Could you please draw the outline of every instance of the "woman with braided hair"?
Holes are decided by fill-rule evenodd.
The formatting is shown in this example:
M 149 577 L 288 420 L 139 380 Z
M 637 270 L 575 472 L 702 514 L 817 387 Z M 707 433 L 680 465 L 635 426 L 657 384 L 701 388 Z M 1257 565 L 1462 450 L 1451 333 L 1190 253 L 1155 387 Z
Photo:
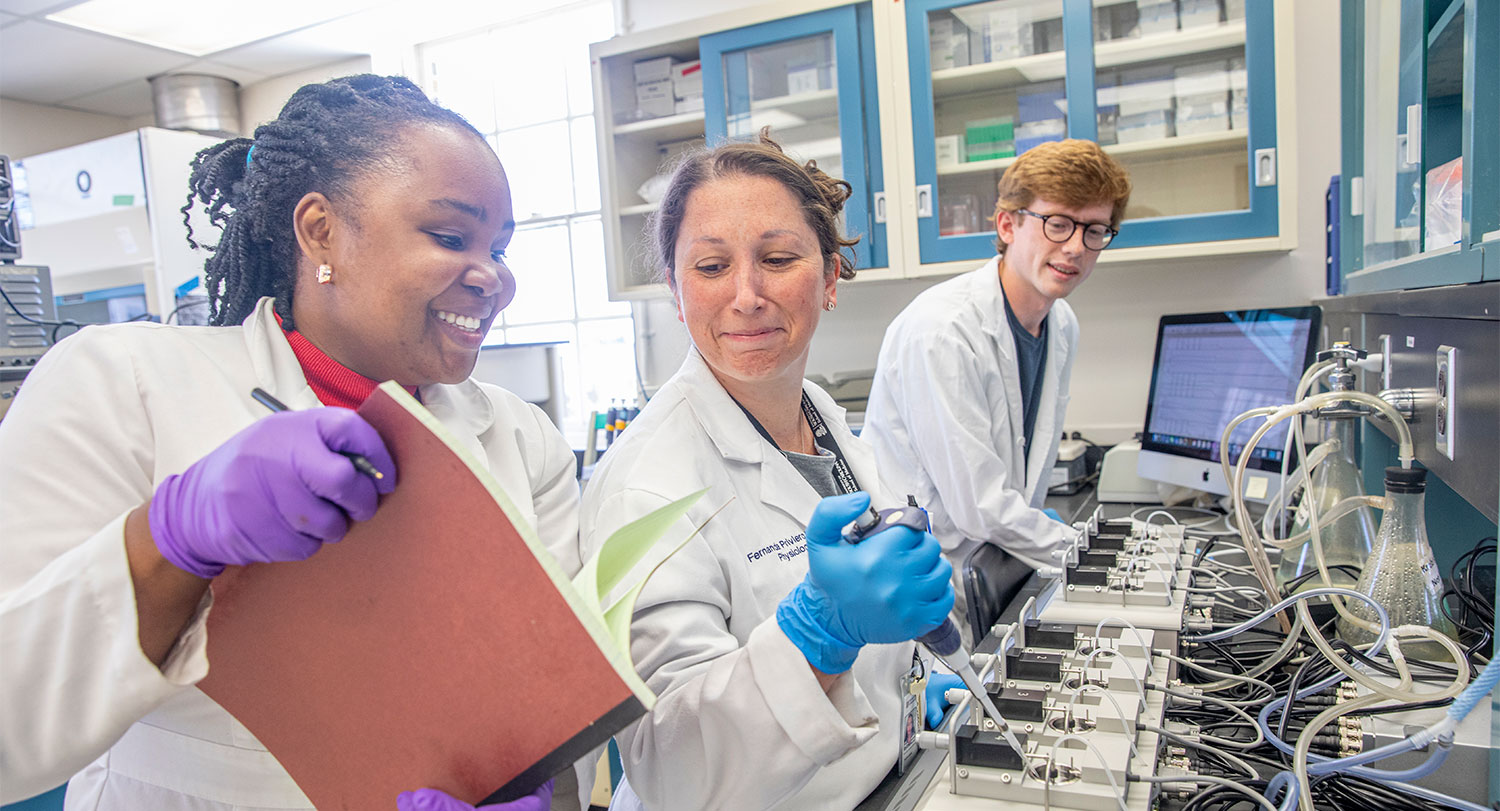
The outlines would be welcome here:
M 193 165 L 188 210 L 200 203 L 223 232 L 205 267 L 213 327 L 187 327 L 137 323 L 87 328 L 57 345 L 38 364 L 0 429 L 0 647 L 0 803 L 26 798 L 71 777 L 68 809 L 240 810 L 309 808 L 296 784 L 245 728 L 193 686 L 210 668 L 205 653 L 209 581 L 227 565 L 305 559 L 369 516 L 400 475 L 379 437 L 352 409 L 382 380 L 402 383 L 483 460 L 564 565 L 576 567 L 577 489 L 572 452 L 542 412 L 508 392 L 468 379 L 484 336 L 515 290 L 504 255 L 515 229 L 505 171 L 478 131 L 404 79 L 363 75 L 302 87 L 253 139 L 235 138 L 200 152 Z M 407 811 L 469 808 L 439 792 L 421 790 L 398 800 Z M 293 410 L 268 416 L 249 392 L 266 389 Z M 551 784 L 512 808 L 547 808 Z M 384 478 L 361 475 L 346 455 L 366 456 Z

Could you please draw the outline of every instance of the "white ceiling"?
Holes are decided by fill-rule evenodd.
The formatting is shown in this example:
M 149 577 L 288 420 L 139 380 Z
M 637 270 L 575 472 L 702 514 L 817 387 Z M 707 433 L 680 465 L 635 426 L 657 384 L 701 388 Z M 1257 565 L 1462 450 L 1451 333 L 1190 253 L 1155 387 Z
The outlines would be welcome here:
M 447 0 L 417 4 L 387 0 L 370 0 L 364 11 L 276 35 L 199 58 L 46 20 L 46 15 L 77 4 L 82 0 L 0 0 L 0 97 L 128 118 L 153 112 L 147 77 L 166 72 L 206 73 L 231 79 L 244 85 L 370 53 L 372 39 L 398 32 L 410 42 L 432 39 L 564 5 L 568 0 L 531 0 L 527 2 L 457 1 Z M 233 25 L 233 15 L 255 13 L 255 4 L 204 3 L 204 14 L 225 14 L 224 25 Z

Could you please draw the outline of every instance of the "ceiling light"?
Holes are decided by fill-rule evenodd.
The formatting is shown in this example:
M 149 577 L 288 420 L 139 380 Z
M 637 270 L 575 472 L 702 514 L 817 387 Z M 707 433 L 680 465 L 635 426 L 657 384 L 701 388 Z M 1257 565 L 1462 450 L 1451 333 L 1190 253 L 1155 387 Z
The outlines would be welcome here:
M 253 4 L 198 0 L 90 0 L 46 16 L 48 20 L 194 56 L 201 56 L 332 20 L 377 5 L 376 0 L 258 0 Z

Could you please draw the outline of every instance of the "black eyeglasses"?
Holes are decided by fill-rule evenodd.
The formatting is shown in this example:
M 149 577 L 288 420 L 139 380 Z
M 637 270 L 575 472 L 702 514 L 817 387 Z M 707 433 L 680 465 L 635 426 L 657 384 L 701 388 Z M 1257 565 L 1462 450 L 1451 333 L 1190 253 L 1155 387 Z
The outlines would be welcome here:
M 1021 213 L 1042 220 L 1043 233 L 1049 240 L 1059 244 L 1068 242 L 1079 227 L 1083 228 L 1083 246 L 1091 250 L 1100 251 L 1107 247 L 1114 237 L 1118 234 L 1118 230 L 1101 223 L 1080 223 L 1066 215 L 1058 213 L 1044 215 L 1025 209 L 1017 209 Z

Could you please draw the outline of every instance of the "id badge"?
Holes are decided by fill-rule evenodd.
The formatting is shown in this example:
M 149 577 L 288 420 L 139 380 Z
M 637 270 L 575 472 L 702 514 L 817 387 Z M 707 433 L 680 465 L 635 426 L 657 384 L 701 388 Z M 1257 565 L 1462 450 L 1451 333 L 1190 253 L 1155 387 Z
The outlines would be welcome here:
M 897 773 L 904 776 L 920 755 L 917 737 L 923 726 L 924 712 L 923 704 L 927 679 L 925 669 L 918 660 L 911 669 L 900 678 L 900 693 L 902 697 L 902 719 L 897 766 Z

